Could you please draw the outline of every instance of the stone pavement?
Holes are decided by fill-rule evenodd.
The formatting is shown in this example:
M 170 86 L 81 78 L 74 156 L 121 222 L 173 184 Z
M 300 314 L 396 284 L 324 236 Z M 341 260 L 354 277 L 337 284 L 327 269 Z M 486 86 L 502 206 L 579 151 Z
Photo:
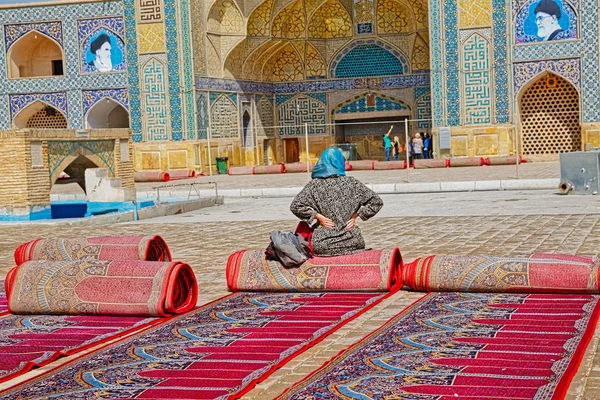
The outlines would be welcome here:
M 287 173 L 285 174 L 255 175 L 233 176 L 223 175 L 203 176 L 197 178 L 165 182 L 136 183 L 136 189 L 140 192 L 152 192 L 153 187 L 178 184 L 217 182 L 219 189 L 246 189 L 269 188 L 280 188 L 304 186 L 308 182 L 309 178 L 307 173 Z M 409 170 L 408 179 L 410 183 L 453 182 L 468 182 L 510 180 L 517 179 L 517 167 L 513 165 L 507 166 L 491 166 Z M 366 184 L 406 184 L 407 170 L 391 170 L 389 171 L 349 171 L 348 174 L 354 176 Z M 518 178 L 523 180 L 542 179 L 558 179 L 560 175 L 559 162 L 545 162 L 543 163 L 526 163 L 519 166 Z M 52 195 L 84 194 L 77 184 L 66 185 L 54 185 L 52 189 Z
M 534 252 L 560 252 L 596 256 L 600 254 L 600 213 L 585 214 L 468 216 L 466 211 L 460 215 L 451 216 L 387 217 L 375 218 L 360 225 L 369 246 L 378 247 L 397 246 L 401 248 L 405 261 L 409 261 L 418 256 L 434 253 L 459 254 L 528 254 Z M 228 255 L 241 248 L 264 248 L 268 243 L 269 232 L 274 229 L 291 230 L 296 226 L 292 219 L 268 221 L 261 220 L 271 210 L 262 207 L 242 211 L 252 214 L 254 220 L 237 221 L 224 215 L 216 222 L 195 221 L 185 222 L 185 215 L 171 223 L 151 223 L 88 227 L 59 225 L 25 225 L 1 226 L 0 261 L 0 278 L 13 266 L 12 252 L 21 243 L 42 236 L 114 235 L 155 233 L 163 236 L 171 247 L 174 258 L 183 260 L 191 264 L 198 276 L 200 292 L 199 303 L 204 303 L 226 294 L 225 265 Z M 314 347 L 293 360 L 244 397 L 250 399 L 269 399 L 275 397 L 292 383 L 298 381 L 344 348 L 354 343 L 422 295 L 417 293 L 399 292 Z M 600 335 L 597 331 L 571 388 L 570 399 L 600 399 L 600 355 L 597 350 Z M 63 359 L 41 370 L 32 371 L 19 379 L 27 379 L 63 362 Z M 9 382 L 0 385 L 0 389 L 9 386 Z M 206 213 L 211 209 L 204 209 L 196 213 Z

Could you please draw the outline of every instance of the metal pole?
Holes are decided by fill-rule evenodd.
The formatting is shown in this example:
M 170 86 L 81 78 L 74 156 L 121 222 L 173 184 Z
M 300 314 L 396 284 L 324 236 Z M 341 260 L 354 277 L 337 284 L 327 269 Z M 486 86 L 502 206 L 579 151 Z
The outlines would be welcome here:
M 306 156 L 306 161 L 307 173 L 310 180 L 311 175 L 310 168 L 310 161 L 309 148 L 308 129 L 308 125 L 306 122 L 304 126 L 305 130 L 305 136 Z
M 519 179 L 520 179 L 519 174 L 520 156 L 519 147 L 519 136 L 517 127 L 515 127 L 515 138 L 516 152 L 515 150 L 516 156 L 516 178 Z
M 209 174 L 209 176 L 212 176 L 212 167 L 211 148 L 211 144 L 210 140 L 211 136 L 210 128 L 208 126 L 207 131 L 207 136 L 208 154 Z
M 407 165 L 406 172 L 406 182 L 408 183 L 410 180 L 410 168 L 409 147 L 409 143 L 408 128 L 409 126 L 408 121 L 408 117 L 407 117 L 404 122 L 405 122 L 405 143 L 406 163 L 406 167 Z

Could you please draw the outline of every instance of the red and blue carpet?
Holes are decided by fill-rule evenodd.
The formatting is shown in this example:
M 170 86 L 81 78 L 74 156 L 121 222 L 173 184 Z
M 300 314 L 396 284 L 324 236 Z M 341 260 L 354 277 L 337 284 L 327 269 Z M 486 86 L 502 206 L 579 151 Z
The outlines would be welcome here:
M 45 365 L 61 356 L 70 355 L 151 325 L 158 320 L 154 318 L 117 317 L 71 316 L 20 316 L 5 314 L 0 317 L 0 382 L 8 380 L 26 372 L 35 367 Z
M 190 266 L 180 262 L 172 262 L 85 260 L 74 261 L 29 261 L 11 269 L 6 278 L 6 289 L 9 309 L 13 314 L 64 315 L 109 315 L 132 316 L 159 316 L 163 317 L 188 311 L 196 305 L 198 294 L 198 288 L 195 276 Z
M 600 259 L 563 254 L 535 254 L 527 256 L 499 257 L 495 256 L 469 256 L 435 255 L 419 258 L 403 267 L 403 283 L 414 290 L 421 291 L 495 292 L 548 293 L 599 293 L 598 278 L 598 270 Z
M 532 294 L 475 294 L 448 292 L 429 294 L 390 320 L 382 327 L 329 362 L 322 368 L 281 395 L 279 399 L 323 399 L 340 398 L 351 399 L 488 400 L 525 400 L 562 399 L 586 349 L 599 316 L 599 297 L 590 295 Z
M 116 399 L 210 399 L 241 395 L 289 360 L 383 299 L 387 295 L 380 293 L 275 294 L 257 293 L 235 293 L 118 342 L 84 356 L 47 374 L 1 393 L 2 398 L 30 398 L 60 396 L 64 398 L 91 399 L 105 398 Z
M 242 250 L 230 255 L 227 263 L 226 276 L 228 288 L 232 291 L 253 291 L 310 292 L 343 291 L 355 292 L 362 291 L 393 291 L 402 287 L 401 277 L 402 263 L 402 258 L 398 248 L 393 249 L 371 250 L 349 255 L 330 257 L 315 257 L 308 260 L 297 268 L 285 268 L 279 262 L 266 260 L 264 250 Z
M 20 246 L 15 250 L 14 257 L 17 265 L 33 260 L 61 261 L 80 260 L 134 260 L 157 261 L 172 261 L 169 248 L 163 238 L 157 235 L 150 236 L 118 236 L 62 239 L 37 239 L 26 243 Z

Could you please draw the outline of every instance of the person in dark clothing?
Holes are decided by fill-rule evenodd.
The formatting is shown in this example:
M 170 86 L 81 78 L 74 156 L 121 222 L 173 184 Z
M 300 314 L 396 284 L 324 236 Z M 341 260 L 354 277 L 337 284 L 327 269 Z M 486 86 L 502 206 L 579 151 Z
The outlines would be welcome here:
M 355 223 L 358 218 L 366 220 L 376 215 L 383 206 L 383 202 L 381 198 L 357 179 L 345 174 L 345 160 L 340 150 L 336 148 L 329 148 L 320 157 L 312 172 L 312 179 L 293 200 L 290 207 L 291 212 L 303 221 L 312 226 L 318 221 L 312 236 L 312 248 L 315 256 L 333 256 L 356 253 L 365 250 L 365 243 L 359 227 Z

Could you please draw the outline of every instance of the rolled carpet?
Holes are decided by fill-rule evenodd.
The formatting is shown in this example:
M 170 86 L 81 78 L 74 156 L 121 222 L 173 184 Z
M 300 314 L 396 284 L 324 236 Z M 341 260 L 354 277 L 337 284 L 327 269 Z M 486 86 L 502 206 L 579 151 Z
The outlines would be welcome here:
M 381 161 L 383 162 L 378 162 L 374 163 L 373 168 L 374 166 L 374 170 L 389 170 L 402 169 L 406 169 L 407 165 L 407 161 Z
M 600 261 L 591 258 L 564 254 L 534 254 L 529 256 L 500 257 L 492 256 L 468 256 L 434 255 L 417 259 L 403 267 L 403 280 L 405 285 L 417 291 L 495 292 L 554 293 L 598 293 L 598 268 Z
M 449 167 L 459 167 L 478 166 L 482 166 L 487 164 L 487 160 L 482 157 L 462 157 L 458 158 L 449 158 Z
M 28 242 L 20 246 L 15 250 L 14 257 L 17 265 L 33 260 L 62 261 L 67 261 L 84 259 L 89 260 L 132 260 L 155 261 L 172 261 L 170 250 L 162 237 L 157 235 L 149 236 L 116 236 L 60 239 L 39 239 Z
M 143 261 L 77 260 L 75 261 L 29 261 L 11 269 L 6 278 L 5 284 L 9 310 L 14 314 L 101 315 L 144 316 L 166 316 L 186 312 L 195 306 L 198 295 L 198 288 L 194 273 L 189 265 L 181 262 L 153 262 Z
M 171 178 L 169 173 L 160 171 L 139 171 L 134 173 L 134 182 L 168 182 Z
M 490 165 L 515 165 L 517 161 L 517 157 L 515 156 L 500 156 L 498 157 L 489 157 L 487 160 L 487 164 Z M 527 161 L 521 157 L 520 156 L 519 163 L 526 163 Z
M 439 168 L 445 168 L 449 166 L 449 159 L 440 158 L 438 159 L 416 159 L 412 162 L 415 169 Z
M 393 249 L 371 250 L 349 255 L 330 257 L 314 257 L 297 268 L 285 268 L 279 262 L 265 260 L 265 250 L 243 250 L 230 255 L 227 263 L 226 272 L 227 285 L 230 291 L 298 292 L 349 291 L 393 291 L 402 287 L 401 275 L 402 265 L 402 257 L 398 248 Z
M 307 172 L 307 168 L 306 163 L 298 162 L 294 163 L 286 163 L 285 165 L 286 173 L 296 173 Z M 315 163 L 310 163 L 310 170 L 311 172 L 314 167 Z
M 250 175 L 255 173 L 255 167 L 253 166 L 240 166 L 236 167 L 229 167 L 227 171 L 228 175 Z
M 275 164 L 277 165 L 272 165 L 256 166 L 254 170 L 254 174 L 275 174 L 284 173 L 286 172 L 286 168 L 284 164 Z
M 352 166 L 351 170 L 373 170 L 374 168 L 374 164 L 378 163 L 378 161 L 376 160 L 354 160 L 352 161 L 348 161 L 348 163 Z
M 171 180 L 176 180 L 183 179 L 192 178 L 196 176 L 196 172 L 193 170 L 172 170 L 174 171 L 170 171 L 166 172 L 169 174 Z

